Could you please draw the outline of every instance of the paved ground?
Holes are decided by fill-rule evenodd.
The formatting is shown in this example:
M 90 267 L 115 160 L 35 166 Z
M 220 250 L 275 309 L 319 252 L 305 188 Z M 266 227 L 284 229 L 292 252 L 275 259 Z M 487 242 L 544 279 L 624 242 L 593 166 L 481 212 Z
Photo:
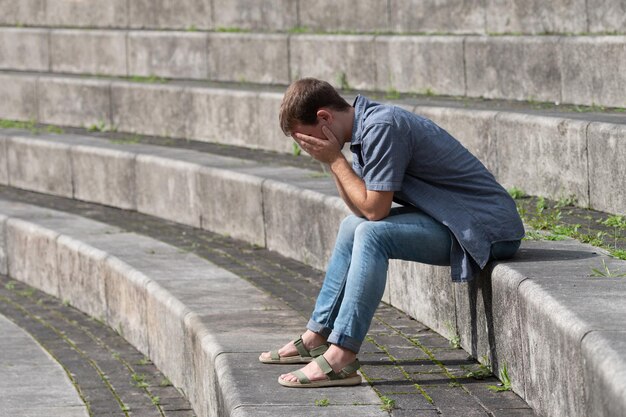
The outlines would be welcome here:
M 487 388 L 499 382 L 462 350 L 451 346 L 447 340 L 394 308 L 381 304 L 359 357 L 363 364 L 362 370 L 369 383 L 378 394 L 389 401 L 392 416 L 501 416 L 534 416 L 525 402 L 512 392 L 493 392 Z M 165 400 L 175 397 L 173 387 L 160 387 L 164 379 L 156 371 L 139 353 L 127 345 L 123 349 L 118 336 L 112 331 L 100 329 L 102 344 L 87 334 L 99 324 L 66 307 L 68 319 L 58 315 L 63 306 L 46 296 L 27 294 L 33 291 L 20 284 L 9 284 L 10 290 L 5 284 L 0 293 L 0 312 L 10 317 L 25 317 L 19 324 L 37 338 L 38 332 L 48 335 L 65 333 L 71 341 L 79 340 L 86 343 L 79 351 L 68 349 L 69 364 L 76 364 L 78 375 L 84 371 L 84 377 L 76 379 L 77 387 L 92 404 L 94 415 L 114 415 L 105 412 L 119 412 L 122 402 L 138 415 L 190 416 L 188 409 L 175 415 Z M 285 302 L 305 318 L 311 310 L 323 277 L 322 272 L 267 250 L 211 233 L 137 213 L 0 186 L 0 197 L 73 213 L 149 236 L 194 253 L 236 274 Z M 108 379 L 103 379 L 90 363 L 101 361 Z M 134 381 L 132 375 L 146 375 L 147 387 L 138 387 L 144 379 Z M 160 397 L 159 406 L 152 406 L 152 397 Z M 56 334 L 50 327 L 64 325 Z M 182 407 L 185 403 L 179 398 L 176 403 Z M 40 316 L 43 321 L 26 318 Z M 46 300 L 38 305 L 38 298 Z M 82 324 L 74 326 L 73 320 Z
M 32 392 L 36 385 L 29 384 L 21 386 L 21 406 L 4 415 L 0 405 L 0 415 L 8 417 L 28 416 L 47 417 L 72 417 L 76 416 L 107 417 L 121 416 L 142 417 L 190 417 L 194 415 L 189 403 L 182 395 L 152 363 L 110 328 L 58 300 L 21 283 L 0 275 L 0 314 L 6 317 L 28 333 L 65 369 L 80 398 L 87 407 L 87 412 L 78 415 L 73 409 L 67 410 L 66 404 L 66 391 L 54 386 L 40 387 L 40 393 Z M 17 362 L 31 359 L 32 353 L 25 345 Z M 57 395 L 55 413 L 49 412 L 54 406 L 47 395 L 50 391 Z M 5 350 L 0 350 L 0 364 L 9 359 Z M 10 377 L 0 372 L 0 386 Z M 3 387 L 1 405 L 9 394 Z M 44 379 L 47 374 L 42 368 L 39 375 Z
M 0 358 L 0 390 L 3 394 L 0 398 L 0 415 L 15 417 L 43 416 L 84 417 L 88 416 L 87 408 L 70 381 L 69 377 L 64 370 L 28 333 L 0 314 Z

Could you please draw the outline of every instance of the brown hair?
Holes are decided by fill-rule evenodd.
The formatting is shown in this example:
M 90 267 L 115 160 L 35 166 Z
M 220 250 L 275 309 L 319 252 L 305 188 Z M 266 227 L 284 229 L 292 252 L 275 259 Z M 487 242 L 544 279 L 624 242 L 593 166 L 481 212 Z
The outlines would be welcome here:
M 294 125 L 298 123 L 306 125 L 315 125 L 317 122 L 317 111 L 321 108 L 326 107 L 334 110 L 341 111 L 347 110 L 350 106 L 328 82 L 312 78 L 303 78 L 292 83 L 288 88 L 284 95 L 280 108 L 279 118 L 281 128 L 285 135 L 289 136 Z

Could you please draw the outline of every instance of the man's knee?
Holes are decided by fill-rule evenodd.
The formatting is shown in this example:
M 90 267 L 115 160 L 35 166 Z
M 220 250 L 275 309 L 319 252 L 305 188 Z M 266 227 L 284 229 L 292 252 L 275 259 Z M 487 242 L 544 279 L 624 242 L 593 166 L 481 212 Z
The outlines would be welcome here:
M 364 242 L 378 243 L 382 243 L 386 236 L 386 232 L 383 223 L 375 221 L 366 221 L 361 222 L 356 228 L 355 233 L 355 241 Z
M 353 236 L 358 226 L 368 220 L 356 216 L 351 214 L 343 219 L 340 225 L 340 233 L 347 233 Z

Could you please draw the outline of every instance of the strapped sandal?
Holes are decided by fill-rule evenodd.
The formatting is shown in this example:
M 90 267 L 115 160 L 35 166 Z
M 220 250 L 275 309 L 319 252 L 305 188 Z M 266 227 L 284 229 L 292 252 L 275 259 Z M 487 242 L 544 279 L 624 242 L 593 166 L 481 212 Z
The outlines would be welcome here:
M 270 359 L 259 357 L 260 362 L 268 364 L 290 364 L 309 363 L 315 358 L 323 355 L 329 347 L 328 344 L 323 344 L 308 351 L 304 346 L 301 336 L 293 342 L 298 351 L 298 355 L 288 356 L 280 356 L 277 351 L 270 351 Z
M 355 372 L 360 368 L 360 364 L 357 358 L 339 372 L 335 373 L 323 355 L 313 359 L 327 376 L 327 379 L 310 381 L 300 369 L 290 373 L 298 378 L 297 382 L 283 380 L 279 376 L 278 381 L 282 386 L 298 388 L 314 388 L 340 386 L 350 386 L 359 385 L 362 380 L 361 376 Z

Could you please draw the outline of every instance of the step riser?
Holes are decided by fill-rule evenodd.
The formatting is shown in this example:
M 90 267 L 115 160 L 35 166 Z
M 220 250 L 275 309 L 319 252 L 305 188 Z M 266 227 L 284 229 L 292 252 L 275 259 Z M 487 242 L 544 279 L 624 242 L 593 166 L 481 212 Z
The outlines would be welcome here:
M 209 34 L 178 32 L 148 32 L 18 29 L 0 29 L 0 69 L 60 73 L 173 78 L 286 85 L 298 78 L 311 76 L 327 80 L 337 87 L 384 91 L 508 99 L 625 107 L 626 73 L 621 67 L 626 60 L 626 37 L 482 37 L 327 35 Z M 33 51 L 24 55 L 23 50 Z
M 526 0 L 489 1 L 469 0 L 395 0 L 385 1 L 371 0 L 355 2 L 348 0 L 325 0 L 314 2 L 291 0 L 235 1 L 219 0 L 187 0 L 183 2 L 172 0 L 114 0 L 103 2 L 95 0 L 78 2 L 70 0 L 1 0 L 0 7 L 4 12 L 0 19 L 0 24 L 12 25 L 19 24 L 38 26 L 61 26 L 174 29 L 210 29 L 234 27 L 251 30 L 287 30 L 298 27 L 306 27 L 312 30 L 332 31 L 441 32 L 482 34 L 493 33 L 571 33 L 624 31 L 626 10 L 621 0 L 557 0 L 549 2 L 534 2 L 530 6 Z

